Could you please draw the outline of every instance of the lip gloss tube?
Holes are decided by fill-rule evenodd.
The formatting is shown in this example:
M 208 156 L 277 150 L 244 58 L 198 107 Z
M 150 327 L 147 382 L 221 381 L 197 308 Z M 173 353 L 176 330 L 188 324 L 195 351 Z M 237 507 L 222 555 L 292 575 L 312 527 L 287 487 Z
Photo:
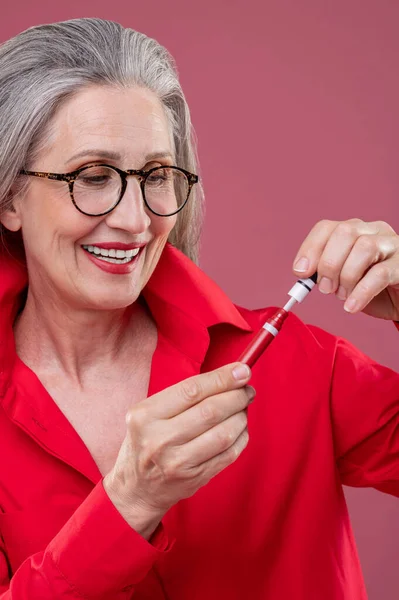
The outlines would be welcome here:
M 290 299 L 283 308 L 279 308 L 265 323 L 238 359 L 238 361 L 246 364 L 251 368 L 274 339 L 281 329 L 291 309 L 298 301 L 300 304 L 313 288 L 317 281 L 317 272 L 309 278 L 305 279 L 299 279 L 288 293 Z
M 289 314 L 284 308 L 281 308 L 276 311 L 272 317 L 267 320 L 248 346 L 239 358 L 238 361 L 246 364 L 251 368 L 273 340 L 280 330 L 285 320 Z

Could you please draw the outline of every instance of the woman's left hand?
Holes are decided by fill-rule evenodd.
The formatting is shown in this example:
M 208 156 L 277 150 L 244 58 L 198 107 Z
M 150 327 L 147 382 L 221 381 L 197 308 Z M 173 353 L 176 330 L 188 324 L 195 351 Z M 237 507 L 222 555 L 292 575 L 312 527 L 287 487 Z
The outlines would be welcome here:
M 318 271 L 318 286 L 320 291 L 327 294 L 334 293 L 345 302 L 344 309 L 350 313 L 363 312 L 377 318 L 399 321 L 399 235 L 384 221 L 366 222 L 359 219 L 351 219 L 346 221 L 338 221 L 322 220 L 314 226 L 300 247 L 294 262 L 294 272 L 302 278 L 311 276 L 314 272 Z M 299 262 L 304 260 L 309 262 Z

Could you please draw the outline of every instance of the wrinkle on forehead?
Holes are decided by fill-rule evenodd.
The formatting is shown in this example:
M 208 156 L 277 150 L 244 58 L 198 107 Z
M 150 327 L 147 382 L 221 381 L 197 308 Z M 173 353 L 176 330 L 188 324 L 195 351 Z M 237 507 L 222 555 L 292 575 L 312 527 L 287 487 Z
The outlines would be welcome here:
M 99 147 L 117 152 L 126 160 L 139 162 L 141 157 L 157 149 L 170 150 L 174 155 L 173 133 L 168 119 L 161 103 L 154 93 L 146 89 L 140 88 L 119 89 L 119 88 L 103 87 L 87 88 L 68 100 L 58 111 L 51 122 L 49 133 L 46 137 L 47 159 L 53 164 L 65 163 L 69 157 L 88 148 Z M 136 165 L 128 164 L 129 169 Z

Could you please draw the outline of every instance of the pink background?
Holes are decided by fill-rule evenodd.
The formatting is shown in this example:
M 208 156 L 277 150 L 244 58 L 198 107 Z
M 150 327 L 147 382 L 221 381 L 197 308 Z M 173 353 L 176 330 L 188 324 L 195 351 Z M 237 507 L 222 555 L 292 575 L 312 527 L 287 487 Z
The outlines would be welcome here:
M 96 16 L 115 20 L 158 39 L 175 55 L 198 135 L 202 173 L 207 195 L 207 219 L 203 237 L 202 266 L 228 293 L 236 303 L 252 307 L 283 303 L 294 280 L 291 270 L 292 259 L 309 229 L 321 218 L 344 220 L 355 216 L 367 220 L 383 219 L 399 231 L 398 169 L 399 109 L 399 3 L 394 0 L 301 0 L 202 0 L 196 4 L 186 1 L 76 0 L 61 4 L 49 0 L 39 2 L 8 2 L 0 22 L 1 41 L 32 25 L 82 16 Z M 370 600 L 397 600 L 399 593 L 399 502 L 373 490 L 346 490 Z M 346 316 L 338 300 L 314 292 L 297 312 L 303 319 L 349 339 L 380 362 L 398 369 L 399 336 L 391 324 L 363 316 Z

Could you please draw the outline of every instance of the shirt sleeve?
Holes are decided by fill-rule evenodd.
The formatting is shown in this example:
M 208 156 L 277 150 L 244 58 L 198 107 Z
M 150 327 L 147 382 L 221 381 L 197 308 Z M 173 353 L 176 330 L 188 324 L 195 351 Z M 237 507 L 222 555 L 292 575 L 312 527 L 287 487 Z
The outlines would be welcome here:
M 148 542 L 130 527 L 113 505 L 106 493 L 101 480 L 59 532 L 51 541 L 45 550 L 29 557 L 20 566 L 11 578 L 6 552 L 0 537 L 0 600 L 59 600 L 64 597 L 72 600 L 93 599 L 121 600 L 131 598 L 135 584 L 139 583 L 146 575 L 158 558 L 172 547 L 161 523 Z
M 331 387 L 331 410 L 337 463 L 343 484 L 358 487 L 372 487 L 395 496 L 399 497 L 399 374 L 377 363 L 365 355 L 345 340 L 338 338 L 336 348 Z

